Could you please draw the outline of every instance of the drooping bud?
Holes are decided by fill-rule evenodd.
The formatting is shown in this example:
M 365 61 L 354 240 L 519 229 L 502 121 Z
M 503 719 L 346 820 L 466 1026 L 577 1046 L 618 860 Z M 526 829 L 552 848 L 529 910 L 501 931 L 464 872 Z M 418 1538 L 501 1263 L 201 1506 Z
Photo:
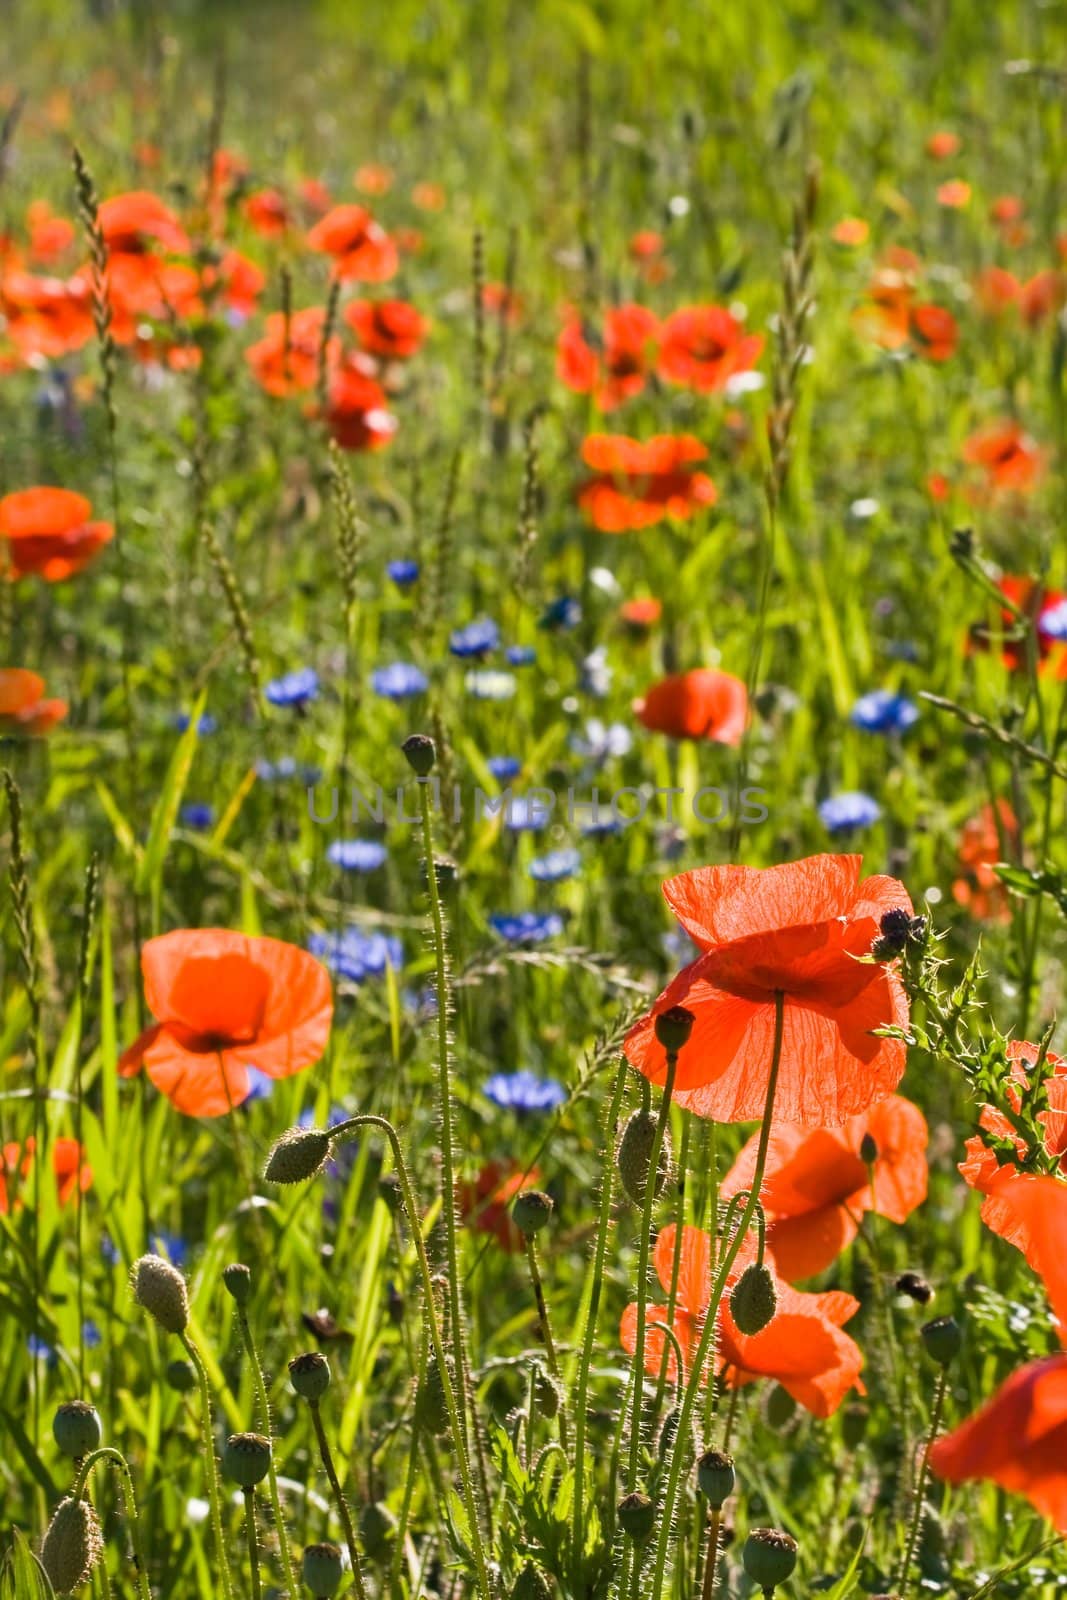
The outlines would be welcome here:
M 736 1480 L 734 1460 L 730 1455 L 716 1450 L 709 1450 L 700 1457 L 697 1463 L 698 1486 L 712 1508 L 718 1511 L 733 1492 Z
M 397 1518 L 384 1502 L 367 1502 L 361 1513 L 359 1522 L 362 1545 L 369 1559 L 379 1560 L 388 1555 L 397 1531 Z
M 623 1130 L 616 1153 L 617 1166 L 624 1190 L 635 1204 L 643 1204 L 649 1180 L 657 1120 L 653 1113 L 638 1109 L 629 1118 Z M 657 1198 L 662 1192 L 670 1173 L 671 1159 L 669 1132 L 665 1127 L 653 1193 Z
M 317 1600 L 324 1600 L 333 1595 L 343 1576 L 344 1566 L 340 1548 L 330 1543 L 322 1543 L 305 1547 L 302 1560 L 302 1574 L 304 1583 Z
M 527 1561 L 520 1570 L 511 1589 L 509 1600 L 552 1600 L 553 1590 L 546 1574 L 534 1561 Z
M 950 1315 L 927 1322 L 920 1331 L 926 1351 L 937 1364 L 944 1367 L 949 1365 L 959 1353 L 962 1343 L 962 1333 L 959 1323 Z
M 766 1265 L 754 1262 L 745 1268 L 732 1291 L 729 1304 L 730 1314 L 739 1331 L 745 1335 L 754 1335 L 760 1332 L 772 1321 L 777 1309 L 777 1294 L 773 1277 Z
M 66 1497 L 57 1506 L 44 1537 L 40 1554 L 41 1563 L 57 1595 L 70 1594 L 88 1582 L 103 1553 L 103 1538 L 97 1515 L 89 1500 Z
M 527 1237 L 533 1236 L 546 1226 L 550 1219 L 554 1208 L 554 1203 L 551 1197 L 542 1191 L 532 1189 L 523 1191 L 517 1196 L 513 1204 L 512 1217 L 520 1232 Z
M 417 776 L 421 778 L 427 777 L 433 769 L 436 759 L 436 750 L 434 742 L 430 736 L 422 734 L 412 734 L 405 739 L 402 745 L 403 752 L 410 766 Z
M 619 1501 L 617 1509 L 618 1522 L 624 1533 L 638 1545 L 646 1544 L 654 1531 L 656 1520 L 656 1507 L 648 1496 L 640 1492 L 632 1492 Z
M 278 1184 L 295 1184 L 309 1180 L 321 1170 L 330 1153 L 331 1138 L 327 1132 L 319 1129 L 294 1127 L 282 1134 L 271 1149 L 264 1170 L 264 1176 L 267 1181 Z
M 328 1389 L 331 1381 L 331 1372 L 328 1360 L 321 1352 L 311 1351 L 299 1355 L 289 1360 L 288 1369 L 294 1391 L 307 1401 L 319 1401 Z
M 798 1547 L 796 1540 L 780 1530 L 767 1528 L 753 1528 L 749 1533 L 742 1551 L 743 1564 L 748 1577 L 767 1594 L 771 1594 L 777 1586 L 787 1581 L 796 1566 Z
M 240 1433 L 229 1436 L 222 1450 L 221 1463 L 224 1475 L 244 1489 L 252 1489 L 268 1475 L 271 1462 L 271 1442 L 266 1437 L 253 1433 Z
M 188 1292 L 183 1276 L 172 1264 L 158 1255 L 146 1254 L 134 1263 L 131 1273 L 131 1285 L 134 1298 L 166 1331 L 177 1334 L 185 1331 L 189 1318 Z
M 234 1301 L 241 1307 L 246 1306 L 250 1300 L 252 1289 L 252 1273 L 246 1265 L 239 1263 L 231 1263 L 224 1268 L 222 1274 L 223 1284 Z
M 683 1006 L 675 1006 L 655 1015 L 654 1026 L 656 1039 L 669 1054 L 678 1054 L 689 1041 L 695 1021 L 695 1015 Z
M 100 1447 L 102 1435 L 102 1427 L 100 1417 L 92 1405 L 81 1399 L 59 1404 L 53 1420 L 53 1435 L 59 1451 L 77 1461 Z

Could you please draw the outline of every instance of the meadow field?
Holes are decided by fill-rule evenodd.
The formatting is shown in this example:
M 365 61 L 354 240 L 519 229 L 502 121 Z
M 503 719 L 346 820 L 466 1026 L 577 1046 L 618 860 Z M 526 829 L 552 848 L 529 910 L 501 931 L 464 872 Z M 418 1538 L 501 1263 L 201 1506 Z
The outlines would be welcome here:
M 0 1598 L 430 1600 L 1050 1599 L 1067 1594 L 1067 537 L 1067 0 L 757 0 L 736 7 L 640 0 L 259 0 L 4 0 L 0 29 Z

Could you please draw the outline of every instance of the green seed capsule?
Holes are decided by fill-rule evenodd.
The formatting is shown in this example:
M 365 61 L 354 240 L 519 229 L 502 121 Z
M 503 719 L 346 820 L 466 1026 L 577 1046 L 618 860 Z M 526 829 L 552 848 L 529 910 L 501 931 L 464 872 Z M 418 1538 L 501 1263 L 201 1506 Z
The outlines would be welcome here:
M 949 1365 L 959 1353 L 962 1343 L 962 1333 L 958 1322 L 950 1315 L 926 1323 L 920 1331 L 926 1351 L 937 1364 L 944 1367 Z
M 533 1236 L 546 1226 L 550 1219 L 554 1208 L 554 1203 L 548 1194 L 537 1190 L 527 1190 L 520 1193 L 515 1199 L 512 1210 L 512 1217 L 520 1232 L 527 1237 Z
M 669 1054 L 677 1054 L 684 1048 L 690 1038 L 695 1021 L 694 1013 L 681 1006 L 676 1006 L 656 1015 L 654 1023 L 654 1029 L 657 1040 Z
M 779 1585 L 787 1581 L 796 1566 L 798 1547 L 796 1540 L 779 1529 L 755 1528 L 750 1531 L 743 1548 L 742 1557 L 745 1570 L 750 1579 L 768 1595 Z
M 240 1306 L 245 1307 L 250 1300 L 252 1289 L 252 1275 L 250 1269 L 242 1263 L 231 1263 L 224 1268 L 222 1274 L 223 1284 L 234 1301 Z
M 656 1507 L 649 1497 L 639 1492 L 629 1494 L 619 1501 L 617 1509 L 618 1522 L 623 1531 L 638 1545 L 643 1545 L 649 1540 L 654 1530 L 656 1521 Z
M 330 1543 L 322 1543 L 305 1547 L 302 1560 L 302 1574 L 304 1583 L 313 1595 L 321 1600 L 333 1595 L 342 1579 L 344 1566 L 340 1548 Z
M 306 1401 L 319 1401 L 328 1389 L 331 1381 L 331 1371 L 327 1358 L 319 1352 L 313 1351 L 293 1357 L 288 1364 L 290 1378 L 294 1391 Z
M 197 1386 L 197 1378 L 195 1369 L 191 1362 L 183 1358 L 178 1358 L 169 1362 L 165 1370 L 165 1378 L 168 1386 L 176 1392 L 184 1394 L 192 1392 Z
M 769 1427 L 775 1431 L 780 1431 L 788 1427 L 796 1415 L 797 1403 L 785 1388 L 776 1384 L 769 1393 L 765 1408 L 765 1419 Z
M 720 1509 L 734 1490 L 736 1479 L 734 1460 L 730 1455 L 716 1450 L 709 1450 L 700 1457 L 697 1464 L 698 1486 L 713 1509 Z
M 244 1489 L 251 1489 L 267 1476 L 271 1461 L 271 1445 L 269 1440 L 263 1436 L 252 1433 L 241 1433 L 229 1436 L 223 1448 L 221 1459 L 222 1470 L 226 1477 Z
M 102 1435 L 102 1427 L 100 1417 L 93 1406 L 81 1399 L 59 1404 L 53 1420 L 53 1436 L 60 1451 L 73 1459 L 78 1460 L 100 1447 Z

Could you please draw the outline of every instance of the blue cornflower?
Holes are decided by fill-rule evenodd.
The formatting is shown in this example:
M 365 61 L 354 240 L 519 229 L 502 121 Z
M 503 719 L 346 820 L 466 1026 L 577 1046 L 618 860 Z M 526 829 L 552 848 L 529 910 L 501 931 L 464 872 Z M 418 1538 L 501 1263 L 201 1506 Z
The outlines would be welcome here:
M 517 682 L 512 674 L 500 671 L 484 670 L 467 672 L 464 681 L 466 690 L 476 699 L 499 702 L 512 698 L 517 690 Z
M 180 819 L 185 826 L 194 831 L 202 832 L 210 828 L 214 819 L 214 811 L 211 805 L 204 802 L 191 802 L 182 806 L 180 813 Z
M 179 1235 L 162 1230 L 156 1230 L 150 1237 L 149 1244 L 152 1251 L 163 1256 L 175 1266 L 180 1268 L 185 1262 L 188 1255 L 188 1246 L 185 1240 Z
M 611 757 L 621 757 L 629 753 L 633 745 L 633 735 L 629 727 L 619 722 L 608 725 L 598 718 L 591 718 L 586 721 L 583 732 L 572 734 L 569 741 L 571 750 L 599 765 Z
M 58 1351 L 46 1341 L 32 1332 L 28 1337 L 26 1343 L 27 1350 L 31 1357 L 44 1359 L 49 1367 L 55 1366 L 58 1361 Z
M 547 630 L 567 630 L 575 628 L 581 620 L 582 612 L 580 602 L 574 597 L 564 594 L 549 603 L 538 622 L 538 627 Z
M 372 672 L 371 684 L 375 693 L 387 699 L 400 700 L 416 696 L 425 692 L 428 687 L 428 680 L 419 668 L 412 663 L 396 662 Z
M 530 646 L 513 646 L 508 647 L 505 653 L 506 660 L 509 665 L 516 668 L 536 664 L 536 649 Z
M 488 769 L 493 778 L 499 782 L 506 783 L 518 776 L 522 769 L 522 762 L 519 758 L 510 756 L 495 756 L 488 759 L 487 764 Z
M 558 882 L 573 877 L 580 871 L 581 859 L 579 851 L 574 848 L 563 848 L 548 853 L 531 861 L 529 868 L 530 876 L 538 881 L 549 882 Z
M 306 765 L 300 765 L 291 757 L 282 757 L 275 764 L 263 758 L 256 762 L 257 776 L 263 781 L 282 781 L 298 777 L 303 784 L 314 787 L 321 780 L 322 772 L 320 768 Z
M 404 589 L 412 585 L 418 580 L 420 569 L 417 561 L 400 559 L 392 561 L 387 565 L 387 574 L 391 581 L 399 588 Z
M 508 944 L 534 944 L 550 939 L 562 933 L 564 924 L 561 915 L 556 912 L 537 913 L 531 910 L 516 914 L 500 914 L 491 916 L 489 920 L 491 927 Z
M 388 853 L 386 847 L 378 841 L 360 839 L 338 840 L 331 844 L 327 852 L 327 858 L 330 863 L 347 871 L 370 872 L 380 867 L 385 862 Z
M 274 1081 L 270 1076 L 254 1066 L 249 1066 L 247 1070 L 249 1085 L 249 1091 L 243 1103 L 247 1104 L 264 1100 L 270 1097 L 273 1091 Z
M 1062 599 L 1041 613 L 1038 620 L 1038 629 L 1040 634 L 1059 642 L 1067 641 L 1067 599 Z
M 862 730 L 878 734 L 897 734 L 905 732 L 915 724 L 919 715 L 917 707 L 905 696 L 887 689 L 879 689 L 870 692 L 861 697 L 852 708 L 851 719 L 853 725 Z
M 611 836 L 621 832 L 628 823 L 624 818 L 617 815 L 613 811 L 602 812 L 598 810 L 591 820 L 581 826 L 582 837 L 594 838 Z M 638 820 L 634 818 L 629 820 Z
M 451 633 L 449 643 L 450 652 L 458 658 L 481 657 L 496 649 L 500 640 L 499 628 L 493 620 L 484 617 L 475 620 L 464 627 Z
M 267 684 L 264 691 L 267 699 L 271 704 L 287 707 L 291 706 L 299 708 L 317 697 L 319 690 L 319 680 L 314 668 L 307 667 L 292 672 Z
M 547 826 L 552 818 L 553 804 L 544 794 L 532 797 L 522 795 L 514 796 L 504 805 L 505 825 L 511 832 L 535 832 Z
M 483 1086 L 483 1093 L 500 1108 L 520 1111 L 549 1111 L 563 1103 L 567 1097 L 565 1088 L 555 1079 L 541 1077 L 526 1068 L 510 1073 L 496 1073 Z
M 101 1236 L 100 1243 L 101 1256 L 106 1263 L 112 1266 L 120 1265 L 122 1259 L 121 1254 L 108 1233 L 104 1232 Z
M 308 947 L 312 954 L 320 958 L 334 975 L 357 984 L 364 982 L 367 978 L 381 976 L 387 967 L 400 968 L 403 962 L 402 944 L 396 937 L 352 927 L 340 933 L 318 933 L 311 936 Z
M 199 719 L 198 724 L 198 735 L 202 737 L 210 735 L 217 731 L 218 726 L 217 719 L 209 713 L 203 713 Z M 191 719 L 188 712 L 176 712 L 171 719 L 171 724 L 176 731 L 184 732 L 188 729 Z
M 91 1319 L 86 1319 L 83 1323 L 82 1328 L 83 1340 L 87 1348 L 96 1348 L 102 1344 L 102 1335 L 99 1327 L 96 1322 Z
M 818 806 L 819 818 L 830 834 L 841 834 L 873 825 L 881 816 L 881 808 L 873 798 L 862 792 L 856 791 L 842 793 L 828 798 Z

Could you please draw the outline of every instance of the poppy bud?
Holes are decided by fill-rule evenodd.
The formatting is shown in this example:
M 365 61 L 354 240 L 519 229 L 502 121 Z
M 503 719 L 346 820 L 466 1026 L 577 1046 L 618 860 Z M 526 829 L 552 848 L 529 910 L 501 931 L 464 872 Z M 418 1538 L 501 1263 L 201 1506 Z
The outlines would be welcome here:
M 252 1277 L 250 1269 L 242 1263 L 231 1263 L 224 1268 L 222 1274 L 223 1284 L 234 1301 L 242 1308 L 248 1304 L 252 1289 Z
M 931 1285 L 923 1278 L 915 1272 L 908 1271 L 903 1273 L 896 1279 L 894 1287 L 898 1293 L 906 1295 L 918 1304 L 923 1305 L 928 1304 L 933 1297 L 934 1291 Z
M 435 1354 L 428 1358 L 425 1374 L 418 1388 L 415 1404 L 415 1422 L 437 1437 L 448 1432 L 450 1423 L 441 1368 Z M 450 1358 L 446 1358 L 450 1380 L 455 1383 L 455 1370 Z
M 962 1333 L 958 1323 L 951 1315 L 927 1322 L 920 1331 L 926 1351 L 937 1364 L 944 1367 L 949 1365 L 959 1353 L 962 1342 Z
M 393 1216 L 401 1212 L 403 1205 L 403 1194 L 399 1175 L 395 1172 L 389 1172 L 380 1177 L 378 1183 L 378 1195 Z
M 681 1006 L 675 1006 L 655 1016 L 655 1035 L 657 1040 L 669 1054 L 678 1054 L 688 1042 L 695 1022 L 695 1014 Z
M 616 1158 L 620 1178 L 627 1195 L 637 1204 L 643 1204 L 650 1171 L 657 1119 L 649 1111 L 637 1110 L 628 1119 L 619 1142 Z M 658 1197 L 665 1185 L 670 1171 L 671 1157 L 668 1131 L 665 1127 L 660 1152 L 658 1171 L 655 1179 L 654 1194 Z
M 855 1450 L 865 1437 L 869 1420 L 869 1410 L 865 1404 L 856 1402 L 847 1406 L 842 1413 L 842 1436 L 847 1449 Z
M 76 1460 L 80 1459 L 98 1448 L 101 1442 L 102 1432 L 100 1417 L 92 1405 L 81 1399 L 59 1404 L 53 1420 L 53 1436 L 58 1447 L 62 1453 Z
M 648 1496 L 640 1492 L 633 1492 L 620 1499 L 617 1509 L 618 1522 L 623 1531 L 637 1544 L 646 1544 L 654 1529 L 656 1520 L 656 1507 Z
M 734 1461 L 731 1456 L 716 1450 L 709 1450 L 700 1457 L 697 1464 L 698 1487 L 714 1510 L 720 1510 L 734 1490 L 736 1479 Z
M 782 1385 L 778 1384 L 771 1389 L 766 1402 L 765 1411 L 765 1419 L 768 1426 L 775 1431 L 780 1431 L 786 1428 L 792 1421 L 797 1409 L 797 1402 Z
M 328 1360 L 321 1352 L 311 1351 L 292 1358 L 287 1365 L 294 1391 L 305 1400 L 318 1401 L 328 1390 L 331 1380 L 331 1373 Z
M 271 1460 L 271 1443 L 266 1437 L 253 1433 L 240 1433 L 229 1436 L 222 1450 L 221 1463 L 224 1475 L 247 1491 L 267 1477 Z
M 360 1531 L 362 1543 L 367 1556 L 373 1560 L 382 1558 L 388 1554 L 396 1534 L 397 1519 L 384 1502 L 367 1502 L 360 1515 Z
M 57 1595 L 66 1595 L 88 1583 L 103 1552 L 103 1537 L 97 1515 L 89 1500 L 66 1497 L 57 1506 L 44 1537 L 40 1554 L 41 1563 Z
M 511 1589 L 509 1600 L 552 1600 L 552 1587 L 544 1571 L 534 1561 L 527 1561 L 520 1571 Z
M 433 769 L 436 759 L 436 748 L 432 738 L 423 734 L 412 734 L 406 738 L 402 745 L 403 752 L 415 774 L 421 778 L 427 777 Z
M 661 1461 L 665 1461 L 673 1447 L 677 1435 L 680 1417 L 680 1409 L 677 1405 L 666 1411 L 657 1442 L 657 1450 Z
M 862 1138 L 859 1153 L 861 1161 L 868 1167 L 873 1166 L 877 1160 L 879 1152 L 877 1143 L 871 1134 L 867 1131 Z
M 305 1585 L 318 1600 L 325 1600 L 334 1593 L 342 1578 L 344 1569 L 342 1555 L 338 1547 L 330 1543 L 322 1543 L 305 1547 L 302 1560 L 302 1576 Z
M 169 1387 L 178 1393 L 190 1393 L 197 1385 L 196 1373 L 192 1363 L 182 1358 L 170 1361 L 165 1370 L 165 1378 Z
M 777 1295 L 773 1278 L 765 1264 L 751 1263 L 742 1273 L 732 1291 L 730 1299 L 730 1313 L 739 1331 L 747 1336 L 757 1334 L 771 1322 L 777 1309 Z
M 542 1415 L 549 1419 L 556 1418 L 563 1404 L 564 1395 L 561 1383 L 554 1375 L 542 1367 L 538 1366 L 533 1379 L 535 1403 Z
M 278 1184 L 296 1184 L 312 1178 L 321 1170 L 329 1154 L 331 1141 L 328 1133 L 319 1129 L 294 1127 L 282 1134 L 271 1149 L 264 1170 L 264 1176 L 267 1181 Z
M 796 1566 L 798 1546 L 796 1540 L 780 1530 L 767 1528 L 755 1528 L 750 1530 L 743 1549 L 742 1557 L 745 1570 L 750 1579 L 768 1595 L 779 1585 L 787 1581 Z
M 527 1237 L 531 1237 L 547 1225 L 554 1208 L 554 1203 L 548 1194 L 537 1190 L 527 1190 L 521 1192 L 515 1199 L 512 1210 L 512 1217 L 520 1232 Z
M 131 1285 L 134 1298 L 166 1331 L 177 1334 L 183 1332 L 187 1325 L 189 1317 L 188 1295 L 185 1280 L 177 1269 L 162 1257 L 150 1254 L 141 1257 L 134 1263 L 131 1274 Z

